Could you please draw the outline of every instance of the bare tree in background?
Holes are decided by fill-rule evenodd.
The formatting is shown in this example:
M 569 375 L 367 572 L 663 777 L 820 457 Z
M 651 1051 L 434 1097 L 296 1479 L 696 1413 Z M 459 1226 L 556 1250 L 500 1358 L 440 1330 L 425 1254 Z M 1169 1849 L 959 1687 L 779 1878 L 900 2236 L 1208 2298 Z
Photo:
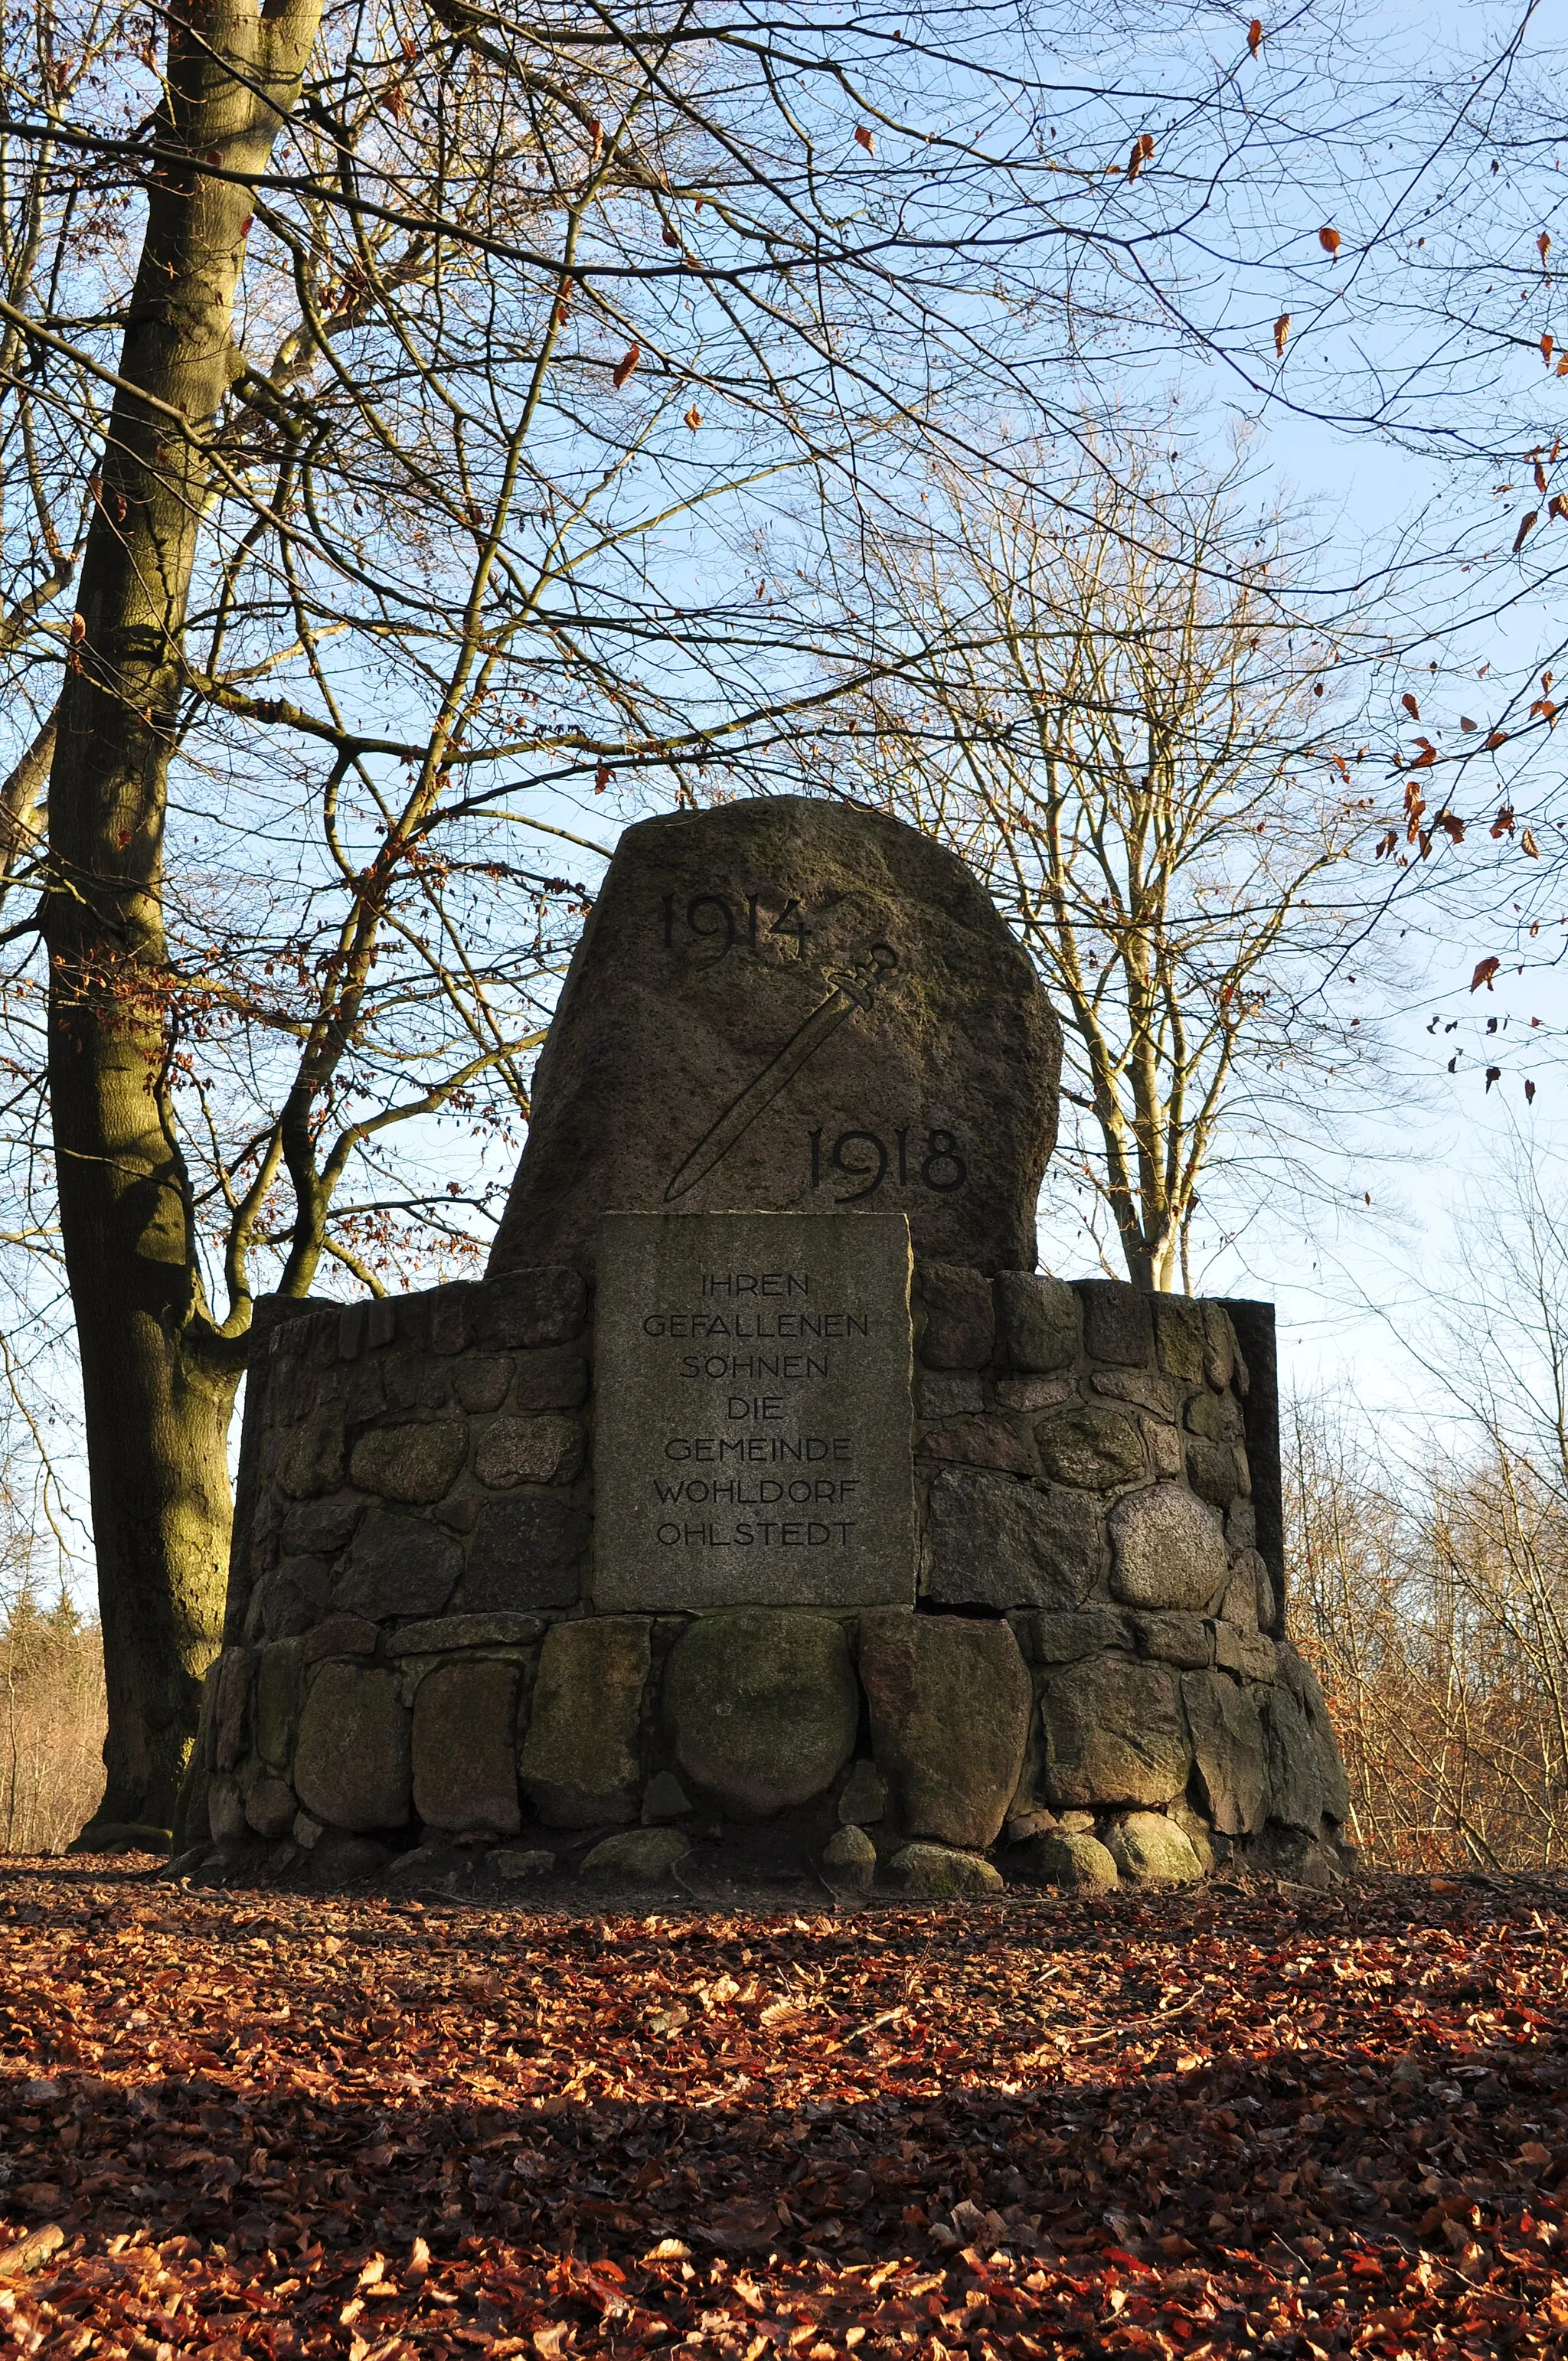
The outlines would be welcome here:
M 1408 1334 L 1420 1374 L 1412 1394 L 1418 1434 L 1402 1466 L 1353 1404 L 1297 1404 L 1287 1431 L 1285 1496 L 1293 1632 L 1323 1679 L 1352 1783 L 1357 1839 L 1376 1860 L 1406 1866 L 1560 1867 L 1568 1845 L 1568 1231 L 1558 1214 L 1555 1176 L 1519 1149 L 1491 1198 L 1464 1225 L 1452 1286 L 1424 1334 Z
M 1325 724 L 1324 684 L 1343 647 L 1304 618 L 1280 520 L 1246 521 L 1242 467 L 1211 480 L 1186 477 L 1145 448 L 1103 449 L 1067 489 L 1052 483 L 1045 453 L 1034 482 L 994 468 L 933 467 L 920 526 L 894 520 L 871 541 L 868 636 L 886 667 L 861 693 L 853 739 L 820 743 L 816 760 L 826 782 L 890 809 L 964 855 L 1008 913 L 1067 1018 L 1067 1098 L 1078 1114 L 1080 1152 L 1133 1283 L 1150 1291 L 1190 1287 L 1190 1226 L 1206 1180 L 1301 1126 L 1299 1106 L 1359 1046 L 1359 1020 L 1336 1017 L 1317 989 L 1363 911 L 1360 882 L 1347 863 L 1365 813 L 1343 715 Z

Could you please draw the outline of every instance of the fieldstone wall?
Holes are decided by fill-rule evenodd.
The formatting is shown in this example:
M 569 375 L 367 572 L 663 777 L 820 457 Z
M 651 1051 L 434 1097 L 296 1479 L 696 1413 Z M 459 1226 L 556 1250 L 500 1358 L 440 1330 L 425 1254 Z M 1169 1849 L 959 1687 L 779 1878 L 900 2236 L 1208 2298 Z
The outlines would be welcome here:
M 1317 1683 L 1286 1641 L 1269 1308 L 1143 1297 L 1127 1286 L 917 1263 L 914 1452 L 920 1509 L 918 1604 L 913 1609 L 737 1609 L 685 1616 L 594 1611 L 592 1294 L 577 1270 L 550 1266 L 394 1301 L 280 1317 L 249 1379 L 225 1647 L 209 1680 L 185 1838 L 192 1862 L 332 1882 L 361 1874 L 441 1884 L 567 1875 L 618 1882 L 814 1872 L 840 1892 L 980 1893 L 1012 1878 L 1090 1885 L 1185 1880 L 1230 1857 L 1316 1883 L 1337 1872 L 1349 1796 Z

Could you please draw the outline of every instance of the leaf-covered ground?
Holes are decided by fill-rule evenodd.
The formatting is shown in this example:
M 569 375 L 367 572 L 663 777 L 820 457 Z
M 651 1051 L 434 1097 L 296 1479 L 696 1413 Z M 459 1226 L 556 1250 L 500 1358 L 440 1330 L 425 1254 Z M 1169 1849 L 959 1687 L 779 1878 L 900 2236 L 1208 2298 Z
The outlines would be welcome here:
M 746 2356 L 1092 2353 L 1497 2354 L 1568 2350 L 1568 2004 L 1563 1894 L 1550 1884 L 1368 1879 L 1329 1898 L 1224 1888 L 1169 1896 L 824 1914 L 594 1917 L 183 1891 L 105 1862 L 0 1870 L 0 2172 L 7 2241 L 57 2224 L 63 2242 L 37 2268 L 0 2257 L 0 2329 L 24 2356 L 554 2356 L 681 2346 Z

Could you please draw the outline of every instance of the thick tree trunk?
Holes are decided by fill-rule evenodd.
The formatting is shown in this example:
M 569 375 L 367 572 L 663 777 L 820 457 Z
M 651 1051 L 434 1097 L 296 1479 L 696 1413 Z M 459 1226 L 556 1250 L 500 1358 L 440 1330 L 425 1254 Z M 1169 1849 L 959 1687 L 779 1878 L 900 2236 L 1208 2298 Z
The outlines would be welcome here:
M 162 857 L 169 757 L 181 686 L 181 640 L 212 473 L 210 430 L 236 368 L 231 331 L 235 291 L 252 211 L 251 181 L 264 170 L 317 30 L 320 0 L 288 0 L 263 12 L 254 0 L 199 0 L 170 16 L 166 99 L 156 135 L 163 159 L 149 178 L 147 226 L 82 567 L 49 790 L 50 876 L 44 919 L 50 961 L 49 1070 L 61 1227 L 82 1351 L 91 1492 L 108 1680 L 107 1790 L 97 1820 L 169 1826 L 194 1727 L 200 1675 L 218 1642 L 230 1512 L 225 1440 L 237 1377 L 236 1342 L 216 1336 L 201 1296 L 187 1182 L 166 1092 L 170 1028 L 162 909 Z
M 78 1312 L 108 1711 L 104 1794 L 95 1822 L 170 1829 L 199 1709 L 202 1675 L 218 1645 L 224 1610 L 231 1508 L 226 1442 L 237 1378 L 201 1367 L 147 1302 L 159 1290 L 134 1257 L 132 1271 L 106 1270 L 106 1293 L 94 1309 Z M 79 1290 L 80 1257 L 72 1257 L 72 1285 Z

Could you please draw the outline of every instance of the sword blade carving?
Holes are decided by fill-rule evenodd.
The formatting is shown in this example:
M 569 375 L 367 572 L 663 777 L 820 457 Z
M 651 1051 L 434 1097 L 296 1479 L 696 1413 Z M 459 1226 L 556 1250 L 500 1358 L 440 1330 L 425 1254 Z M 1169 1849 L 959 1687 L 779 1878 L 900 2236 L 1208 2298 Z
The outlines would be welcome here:
M 702 1137 L 669 1180 L 664 1194 L 666 1203 L 679 1199 L 713 1170 L 761 1114 L 778 1096 L 828 1038 L 855 1013 L 871 1009 L 876 990 L 897 965 L 896 952 L 886 943 L 878 943 L 850 971 L 829 973 L 835 987 L 762 1070 L 751 1080 Z

